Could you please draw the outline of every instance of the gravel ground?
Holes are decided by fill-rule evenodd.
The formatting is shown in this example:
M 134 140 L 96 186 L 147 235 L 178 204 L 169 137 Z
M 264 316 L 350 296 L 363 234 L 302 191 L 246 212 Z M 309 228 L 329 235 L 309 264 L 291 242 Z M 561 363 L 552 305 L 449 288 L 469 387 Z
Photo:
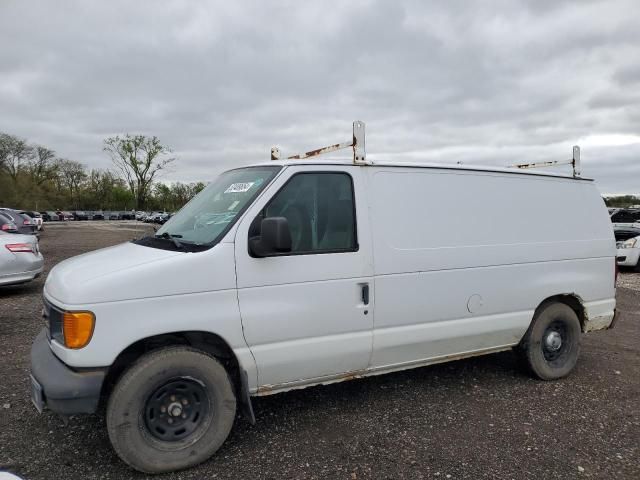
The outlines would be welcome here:
M 520 371 L 511 352 L 496 354 L 382 376 L 255 399 L 257 426 L 238 419 L 229 439 L 212 459 L 192 469 L 155 479 L 234 479 L 238 478 L 421 479 L 475 479 L 640 478 L 640 274 L 621 273 L 617 304 L 621 314 L 615 329 L 585 335 L 580 361 L 571 377 L 557 382 L 538 382 Z M 108 479 L 145 478 L 125 466 L 111 450 L 101 415 L 74 417 L 67 427 L 49 411 L 40 416 L 30 403 L 28 380 L 30 343 L 42 326 L 40 315 L 43 277 L 23 287 L 0 287 L 0 343 L 3 355 L 0 364 L 0 469 L 15 472 L 28 479 Z M 134 238 L 145 227 L 130 223 L 91 223 L 50 226 L 41 237 L 41 247 L 46 259 L 46 271 L 64 258 Z

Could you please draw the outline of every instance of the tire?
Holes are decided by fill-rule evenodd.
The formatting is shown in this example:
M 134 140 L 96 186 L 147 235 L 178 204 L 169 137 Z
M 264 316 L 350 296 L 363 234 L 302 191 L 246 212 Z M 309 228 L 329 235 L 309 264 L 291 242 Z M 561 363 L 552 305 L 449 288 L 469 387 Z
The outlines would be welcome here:
M 167 348 L 148 353 L 135 362 L 123 375 L 116 385 L 108 401 L 106 421 L 109 437 L 115 451 L 121 459 L 136 470 L 147 473 L 160 473 L 183 469 L 203 462 L 216 452 L 228 436 L 234 422 L 236 411 L 236 400 L 232 383 L 227 371 L 214 357 L 193 348 L 180 346 Z
M 581 328 L 579 320 L 575 312 L 567 305 L 560 303 L 554 303 L 547 306 L 537 314 L 527 332 L 520 343 L 517 350 L 525 364 L 534 376 L 543 380 L 553 380 L 565 377 L 572 371 L 576 364 L 579 354 L 581 338 Z

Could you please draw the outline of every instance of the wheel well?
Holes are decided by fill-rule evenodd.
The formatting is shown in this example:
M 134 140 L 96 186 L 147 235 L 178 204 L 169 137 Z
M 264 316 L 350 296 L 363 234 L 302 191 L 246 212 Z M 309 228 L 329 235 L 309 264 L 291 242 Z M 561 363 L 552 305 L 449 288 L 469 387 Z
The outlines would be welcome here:
M 575 294 L 558 294 L 560 295 L 555 295 L 546 299 L 537 307 L 533 318 L 535 319 L 539 313 L 541 311 L 548 305 L 554 303 L 562 303 L 572 308 L 580 321 L 581 329 L 584 333 L 585 329 L 586 312 L 581 298 Z
M 217 358 L 223 365 L 227 371 L 234 385 L 236 395 L 240 398 L 242 388 L 240 367 L 237 359 L 230 346 L 219 336 L 210 332 L 194 331 L 186 331 L 163 334 L 145 338 L 133 343 L 120 353 L 110 367 L 103 385 L 101 395 L 101 405 L 107 400 L 113 388 L 121 376 L 130 365 L 143 355 L 153 350 L 176 345 L 190 346 L 203 351 Z

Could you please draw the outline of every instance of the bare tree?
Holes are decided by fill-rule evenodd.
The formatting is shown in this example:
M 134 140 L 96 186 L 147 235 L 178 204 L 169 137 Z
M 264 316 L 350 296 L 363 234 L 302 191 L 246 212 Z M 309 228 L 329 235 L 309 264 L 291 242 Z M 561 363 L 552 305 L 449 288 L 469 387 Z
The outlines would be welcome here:
M 24 140 L 16 136 L 0 133 L 0 165 L 9 175 L 16 184 L 18 175 L 22 169 L 25 162 L 33 156 L 33 148 Z
M 51 179 L 56 175 L 57 165 L 55 161 L 55 152 L 52 150 L 42 146 L 36 146 L 34 149 L 34 153 L 27 163 L 26 170 L 35 184 L 39 186 L 46 181 Z
M 127 134 L 123 137 L 116 136 L 105 139 L 104 144 L 104 149 L 111 157 L 114 164 L 122 174 L 128 185 L 135 200 L 137 210 L 143 208 L 150 193 L 153 180 L 175 159 L 167 156 L 171 153 L 169 148 L 163 145 L 157 137 L 147 137 L 143 135 L 131 135 Z
M 85 166 L 79 162 L 65 159 L 61 159 L 57 161 L 58 167 L 58 173 L 59 183 L 66 188 L 71 198 L 75 208 L 78 208 L 79 191 L 82 183 L 87 176 L 85 170 Z
M 10 135 L 0 132 L 0 170 L 4 170 L 6 164 L 8 160 L 9 152 L 10 144 L 9 146 L 10 139 Z

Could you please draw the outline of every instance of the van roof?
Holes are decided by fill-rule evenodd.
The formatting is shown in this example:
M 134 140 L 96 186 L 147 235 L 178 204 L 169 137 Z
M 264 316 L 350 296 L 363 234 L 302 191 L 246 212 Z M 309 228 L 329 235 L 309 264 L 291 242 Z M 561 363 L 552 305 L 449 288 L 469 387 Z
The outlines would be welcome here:
M 569 174 L 556 173 L 545 171 L 535 171 L 515 168 L 491 166 L 467 164 L 450 164 L 434 163 L 412 162 L 392 162 L 383 160 L 370 162 L 366 165 L 356 165 L 359 166 L 365 166 L 407 168 L 440 169 L 469 171 L 486 172 L 495 172 L 511 174 L 560 178 L 572 180 L 589 181 L 594 181 L 590 178 L 580 177 L 575 177 Z M 274 165 L 281 166 L 304 165 L 355 165 L 351 159 L 347 160 L 315 160 L 275 160 L 248 165 L 251 166 L 259 166 Z

